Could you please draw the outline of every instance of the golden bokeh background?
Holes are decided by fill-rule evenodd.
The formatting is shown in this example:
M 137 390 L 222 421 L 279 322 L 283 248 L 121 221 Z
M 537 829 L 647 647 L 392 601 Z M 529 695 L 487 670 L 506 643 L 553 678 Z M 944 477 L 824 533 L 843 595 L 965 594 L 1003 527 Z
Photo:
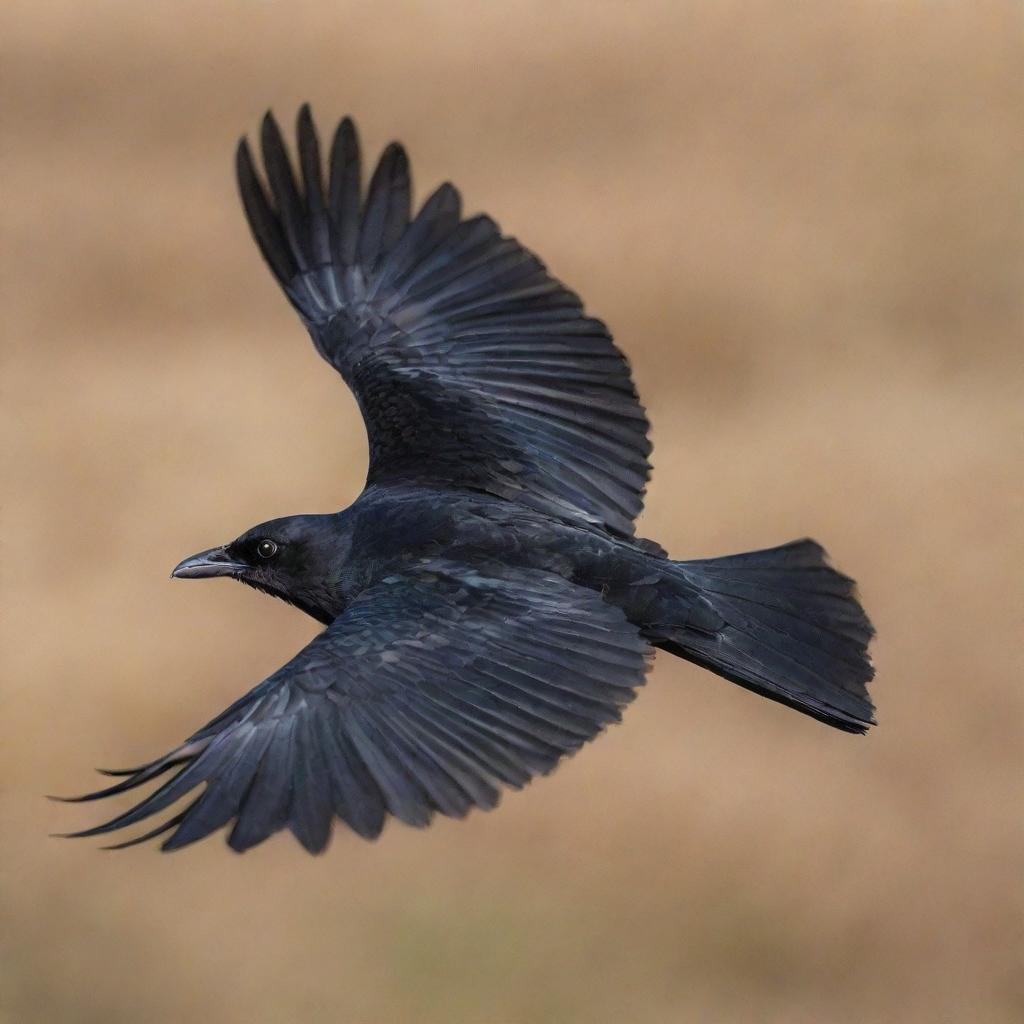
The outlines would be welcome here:
M 1022 1019 L 1022 723 L 1019 460 L 1024 284 L 1024 34 L 1016 0 L 608 3 L 16 2 L 1 10 L 3 199 L 2 773 L 0 777 L 0 1005 L 10 1022 L 420 1022 L 430 1024 L 1010 1022 Z M 493 813 L 416 831 L 392 824 L 376 845 L 341 832 L 318 860 L 284 834 L 240 859 L 217 838 L 170 857 L 146 847 L 115 855 L 46 835 L 86 826 L 117 808 L 48 804 L 42 794 L 94 788 L 91 766 L 133 764 L 162 753 L 291 656 L 318 628 L 295 611 L 235 584 L 168 582 L 175 561 L 273 515 L 336 509 L 356 497 L 365 469 L 365 433 L 352 397 L 318 358 L 252 246 L 233 190 L 232 147 L 271 104 L 286 122 L 308 98 L 323 125 L 352 112 L 371 154 L 395 136 L 410 147 L 419 197 L 446 177 L 530 246 L 607 321 L 629 356 L 654 425 L 655 471 L 641 528 L 680 557 L 722 554 L 815 535 L 855 577 L 877 626 L 879 728 L 865 739 L 842 735 L 663 655 L 624 724 Z

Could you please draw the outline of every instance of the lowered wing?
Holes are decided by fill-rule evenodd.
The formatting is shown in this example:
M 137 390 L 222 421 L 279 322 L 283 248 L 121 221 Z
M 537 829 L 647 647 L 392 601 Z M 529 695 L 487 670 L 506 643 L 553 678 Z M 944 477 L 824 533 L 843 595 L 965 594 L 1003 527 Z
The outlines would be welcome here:
M 501 578 L 453 562 L 432 562 L 374 585 L 290 662 L 163 758 L 127 773 L 124 781 L 76 800 L 94 800 L 129 791 L 172 770 L 175 774 L 130 811 L 75 836 L 103 835 L 144 821 L 191 795 L 192 802 L 151 831 L 119 845 L 132 845 L 170 832 L 161 848 L 175 850 L 230 823 L 229 846 L 241 852 L 287 827 L 311 853 L 326 848 L 335 816 L 366 838 L 376 838 L 389 814 L 413 826 L 427 826 L 436 812 L 462 818 L 473 806 L 489 809 L 497 804 L 501 785 L 519 788 L 614 722 L 643 679 L 650 649 L 619 609 L 604 603 L 598 595 L 545 572 L 501 569 Z
M 484 215 L 463 219 L 459 194 L 451 184 L 441 185 L 412 217 L 409 165 L 403 147 L 392 143 L 383 154 L 363 197 L 359 146 L 351 120 L 342 121 L 333 139 L 325 188 L 318 140 L 308 107 L 301 108 L 297 125 L 299 172 L 297 178 L 272 115 L 264 118 L 261 143 L 268 187 L 261 184 L 246 140 L 236 154 L 239 186 L 249 223 L 266 261 L 304 321 L 321 355 L 339 371 L 357 397 L 367 425 L 370 451 L 368 486 L 395 482 L 478 489 L 567 518 L 581 518 L 627 536 L 632 535 L 650 469 L 648 427 L 625 361 L 603 323 L 585 315 L 579 299 L 549 275 L 541 262 Z

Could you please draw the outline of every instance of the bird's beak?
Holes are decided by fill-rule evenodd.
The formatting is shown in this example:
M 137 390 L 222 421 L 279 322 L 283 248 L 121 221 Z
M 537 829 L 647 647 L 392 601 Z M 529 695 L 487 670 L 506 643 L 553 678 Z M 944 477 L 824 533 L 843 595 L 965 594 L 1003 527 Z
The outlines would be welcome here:
M 249 567 L 232 559 L 224 547 L 218 547 L 197 554 L 185 559 L 174 568 L 171 574 L 172 578 L 181 578 L 192 579 L 236 575 Z

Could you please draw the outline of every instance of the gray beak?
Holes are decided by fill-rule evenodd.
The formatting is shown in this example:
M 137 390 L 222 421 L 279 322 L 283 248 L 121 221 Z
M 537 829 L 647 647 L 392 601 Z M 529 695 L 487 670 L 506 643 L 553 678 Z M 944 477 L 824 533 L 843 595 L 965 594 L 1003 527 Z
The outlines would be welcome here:
M 234 561 L 227 553 L 224 547 L 218 547 L 196 554 L 180 562 L 171 573 L 172 578 L 193 579 L 235 575 L 250 568 L 244 564 Z

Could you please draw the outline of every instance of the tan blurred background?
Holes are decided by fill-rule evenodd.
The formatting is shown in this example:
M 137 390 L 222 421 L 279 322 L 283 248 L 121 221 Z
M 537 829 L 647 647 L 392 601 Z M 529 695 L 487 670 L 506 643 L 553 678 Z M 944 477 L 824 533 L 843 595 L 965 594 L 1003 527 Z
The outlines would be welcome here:
M 997 1022 L 1023 1020 L 1020 603 L 1020 365 L 1024 318 L 1024 48 L 1019 4 L 947 0 L 844 3 L 253 3 L 11 3 L 3 6 L 4 479 L 0 1001 L 10 1022 L 632 1022 Z M 493 813 L 419 832 L 392 825 L 376 845 L 339 832 L 326 857 L 311 860 L 287 834 L 239 859 L 217 839 L 168 857 L 149 847 L 114 855 L 46 834 L 90 825 L 115 808 L 50 805 L 41 794 L 93 788 L 91 766 L 133 764 L 163 752 L 292 655 L 318 628 L 296 612 L 236 585 L 169 583 L 175 561 L 273 515 L 340 508 L 356 496 L 365 468 L 365 435 L 351 395 L 319 360 L 251 245 L 233 190 L 232 147 L 270 104 L 287 120 L 309 98 L 323 125 L 351 111 L 371 153 L 396 136 L 411 149 L 419 197 L 446 177 L 532 247 L 607 320 L 629 356 L 654 425 L 655 472 L 641 529 L 680 556 L 720 554 L 815 535 L 858 580 L 877 627 L 879 728 L 864 740 L 842 735 L 664 656 L 622 726 Z

